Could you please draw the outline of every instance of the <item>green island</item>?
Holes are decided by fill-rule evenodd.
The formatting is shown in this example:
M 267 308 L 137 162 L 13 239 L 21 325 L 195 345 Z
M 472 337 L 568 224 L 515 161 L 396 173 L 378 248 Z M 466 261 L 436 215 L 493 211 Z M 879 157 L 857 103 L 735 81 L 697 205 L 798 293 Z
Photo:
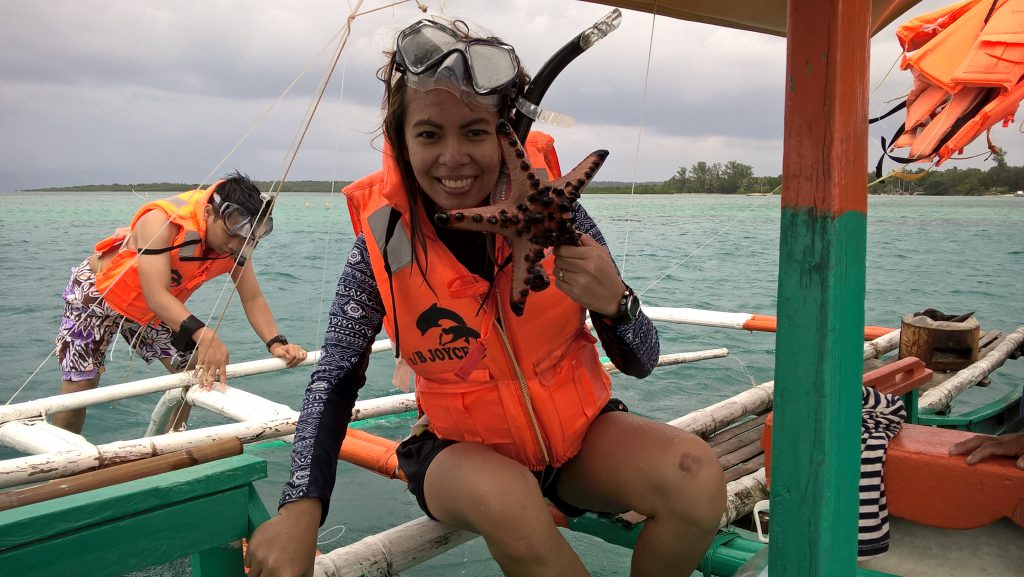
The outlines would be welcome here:
M 898 175 L 890 174 L 878 180 L 873 172 L 868 175 L 870 194 L 889 194 L 943 196 L 978 196 L 1011 194 L 1024 188 L 1024 166 L 1009 166 L 1002 154 L 992 154 L 996 164 L 986 170 L 974 168 L 962 169 L 955 167 L 944 170 L 908 169 Z M 739 194 L 762 195 L 779 194 L 782 176 L 755 176 L 752 166 L 736 161 L 721 163 L 710 163 L 700 161 L 690 166 L 681 166 L 671 178 L 661 182 L 644 182 L 594 181 L 587 187 L 587 194 Z M 164 192 L 173 193 L 196 188 L 199 184 L 162 182 L 156 183 L 85 185 L 31 189 L 26 192 Z M 271 181 L 256 181 L 261 190 L 278 190 L 282 192 L 338 192 L 352 181 L 292 180 L 280 186 Z

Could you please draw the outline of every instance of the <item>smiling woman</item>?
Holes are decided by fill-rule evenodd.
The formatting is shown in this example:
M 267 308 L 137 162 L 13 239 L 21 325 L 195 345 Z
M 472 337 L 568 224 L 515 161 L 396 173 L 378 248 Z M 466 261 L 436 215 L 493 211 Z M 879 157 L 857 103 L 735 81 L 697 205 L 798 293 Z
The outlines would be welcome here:
M 442 59 L 425 59 L 416 76 L 450 66 L 449 89 L 408 87 L 389 108 L 403 137 L 377 140 L 385 155 L 368 147 L 366 134 L 377 127 L 380 86 L 350 81 L 338 122 L 318 121 L 293 172 L 353 174 L 382 162 L 384 168 L 347 189 L 356 233 L 341 240 L 351 251 L 315 251 L 336 228 L 315 221 L 308 209 L 338 202 L 308 195 L 278 208 L 278 233 L 261 246 L 275 293 L 291 326 L 326 342 L 320 364 L 310 380 L 285 372 L 254 385 L 261 395 L 297 408 L 302 387 L 309 386 L 290 471 L 279 454 L 261 496 L 272 503 L 287 482 L 282 514 L 263 529 L 299 528 L 286 539 L 254 538 L 253 558 L 272 564 L 313 554 L 317 520 L 348 525 L 346 539 L 374 533 L 423 510 L 454 525 L 481 531 L 490 541 L 420 574 L 495 573 L 492 554 L 507 571 L 554 559 L 569 576 L 581 568 L 538 504 L 545 496 L 563 512 L 634 510 L 657 517 L 647 528 L 667 527 L 676 558 L 652 553 L 648 531 L 637 552 L 637 564 L 667 562 L 675 568 L 692 565 L 696 554 L 675 544 L 698 544 L 718 523 L 717 471 L 703 442 L 637 418 L 638 413 L 664 420 L 749 387 L 748 377 L 721 365 L 697 377 L 677 371 L 652 384 L 616 374 L 616 389 L 633 411 L 609 400 L 607 377 L 595 358 L 595 338 L 581 328 L 582 311 L 590 309 L 603 345 L 626 375 L 647 374 L 659 343 L 720 345 L 718 335 L 656 333 L 605 249 L 628 245 L 645 258 L 628 269 L 629 280 L 648 303 L 737 307 L 770 312 L 776 302 L 779 222 L 773 198 L 654 198 L 635 208 L 629 198 L 589 198 L 569 214 L 583 246 L 562 246 L 530 266 L 556 286 L 532 295 L 523 317 L 516 317 L 503 240 L 435 226 L 434 211 L 487 204 L 486 184 L 504 183 L 493 122 L 512 109 L 480 106 L 477 87 L 462 42 Z M 614 149 L 605 176 L 628 180 L 636 174 L 671 174 L 696 149 L 699 158 L 759 156 L 769 167 L 777 166 L 782 72 L 779 39 L 753 35 L 753 40 L 630 13 L 622 29 L 569 69 L 553 88 L 545 104 L 580 118 L 573 131 L 555 129 L 562 158 L 577 159 L 597 145 Z M 194 5 L 156 14 L 133 4 L 119 7 L 138 19 L 135 28 L 101 37 L 110 53 L 126 45 L 152 57 L 138 75 L 106 102 L 94 83 L 76 83 L 63 99 L 95 94 L 97 114 L 79 102 L 82 119 L 97 116 L 93 139 L 55 143 L 45 161 L 66 157 L 75 183 L 88 179 L 85 167 L 112 167 L 105 180 L 125 180 L 125 174 L 206 174 L 243 117 L 252 117 L 277 77 L 272 52 L 280 37 L 303 47 L 334 19 L 337 6 L 302 7 L 293 20 L 279 12 L 296 8 L 251 5 L 201 8 L 231 13 L 187 13 L 194 26 L 177 21 Z M 362 397 L 391 392 L 391 366 L 366 369 L 367 344 L 382 326 L 395 343 L 395 350 L 418 375 L 421 403 L 429 419 L 402 449 L 402 469 L 412 480 L 411 492 L 370 480 L 336 466 L 334 456 L 358 389 Z M 565 39 L 565 21 L 591 22 L 607 10 L 585 2 L 468 3 L 465 13 L 498 23 L 525 63 L 540 63 Z M 905 285 L 939 299 L 963 298 L 943 270 L 920 282 L 901 260 L 915 249 L 907 239 L 895 255 L 887 243 L 870 257 L 868 292 L 889 297 L 868 322 L 886 324 L 907 306 Z M 876 199 L 872 207 L 883 219 L 899 209 L 901 222 L 871 232 L 881 238 L 902 238 L 927 209 L 948 211 L 921 235 L 920 255 L 951 242 L 926 235 L 961 231 L 975 209 L 990 210 L 983 226 L 1008 229 L 1006 206 L 925 207 L 911 199 Z M 61 244 L 33 242 L 40 231 L 71 230 L 60 241 L 68 243 L 84 218 L 57 218 L 61 211 L 93 209 L 87 200 L 36 207 L 53 220 L 30 229 L 0 226 L 27 277 L 39 263 L 53 262 Z M 993 271 L 970 268 L 977 301 L 1001 303 L 990 317 L 1020 318 L 1019 305 L 1003 288 L 1016 286 L 1015 259 L 972 244 L 963 257 L 988 254 Z M 571 536 L 568 541 L 595 574 L 629 572 L 622 554 Z M 770 378 L 774 345 L 746 334 L 732 340 L 752 376 Z M 269 121 L 273 145 L 259 131 L 239 155 L 243 166 L 272 167 L 284 129 Z M 395 31 L 421 16 L 409 5 L 356 18 L 356 29 Z M 55 102 L 17 152 L 29 167 L 30 136 L 55 139 L 74 122 Z M 332 264 L 345 265 L 325 336 L 315 290 Z M 370 78 L 383 46 L 354 42 L 343 63 L 358 78 Z M 211 226 L 228 238 L 246 219 L 210 206 Z M 90 408 L 121 423 L 146 421 L 151 403 L 127 415 L 122 405 Z M 726 229 L 737 233 L 737 243 L 720 243 L 673 275 L 692 247 L 704 247 Z M 7 304 L 21 324 L 32 325 L 33 301 L 18 299 Z M 777 298 L 787 299 L 812 285 L 791 274 Z M 250 344 L 253 358 L 284 344 L 277 335 Z M 395 440 L 409 435 L 412 418 L 381 428 Z M 141 107 L 153 103 L 191 106 L 184 116 Z M 20 330 L 0 348 L 13 356 L 25 352 Z M 183 68 L 157 66 L 159 58 L 185 58 Z M 554 163 L 543 160 L 521 170 L 533 174 L 542 165 L 554 175 Z M 233 24 L 225 30 L 202 29 L 211 18 Z M 320 215 L 335 225 L 348 216 L 324 209 Z M 222 332 L 243 332 L 244 325 L 226 318 Z M 96 35 L 99 18 L 82 18 L 83 28 Z M 283 100 L 277 109 L 299 118 L 291 102 Z M 749 213 L 763 217 L 739 227 L 732 226 Z M 276 41 L 253 44 L 253 30 Z M 643 139 L 632 119 L 646 118 Z M 805 351 L 793 366 L 811 366 Z M 649 59 L 653 75 L 636 65 Z M 511 525 L 527 535 L 497 530 Z M 102 197 L 111 206 L 124 198 Z M 685 482 L 689 495 L 675 495 Z

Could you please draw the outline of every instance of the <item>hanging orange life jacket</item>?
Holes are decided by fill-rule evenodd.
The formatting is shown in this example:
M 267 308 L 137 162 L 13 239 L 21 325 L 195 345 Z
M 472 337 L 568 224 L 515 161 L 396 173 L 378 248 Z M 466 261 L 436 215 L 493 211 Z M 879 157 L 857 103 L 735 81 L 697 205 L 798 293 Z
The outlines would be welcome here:
M 967 0 L 912 19 L 898 28 L 897 36 L 906 53 L 900 66 L 913 72 L 915 84 L 906 101 L 907 113 L 902 132 L 889 148 L 910 148 L 906 161 L 936 161 L 936 166 L 963 149 L 968 144 L 1000 122 L 1009 126 L 1024 95 L 1024 0 Z
M 206 250 L 205 237 L 206 226 L 205 207 L 218 182 L 206 189 L 193 190 L 171 197 L 152 201 L 141 207 L 132 220 L 130 228 L 147 212 L 155 210 L 164 211 L 171 223 L 180 227 L 171 245 L 179 248 L 169 251 L 172 278 L 169 292 L 183 302 L 205 282 L 232 269 L 235 261 L 228 256 L 203 256 Z M 120 251 L 96 274 L 96 287 L 107 303 L 117 312 L 141 324 L 159 320 L 146 303 L 138 272 L 138 250 L 130 231 L 126 234 L 116 234 L 97 243 L 94 250 L 101 255 L 114 250 Z
M 383 157 L 384 168 L 344 188 L 356 234 L 364 233 L 376 282 L 386 310 L 384 326 L 403 359 L 414 370 L 417 402 L 439 438 L 482 443 L 536 471 L 548 465 L 560 466 L 577 453 L 590 424 L 610 398 L 611 381 L 600 361 L 593 337 L 583 325 L 585 311 L 555 287 L 531 295 L 527 314 L 518 317 L 508 308 L 509 269 L 498 272 L 492 292 L 487 281 L 469 272 L 437 237 L 422 208 L 412 216 L 399 171 L 386 142 Z M 410 229 L 411 218 L 417 218 L 430 258 L 413 257 Z M 509 250 L 502 238 L 496 239 L 499 263 Z M 553 267 L 553 255 L 549 250 L 542 263 L 549 275 Z M 557 166 L 545 166 L 552 178 L 561 174 Z M 531 151 L 530 158 L 545 158 L 541 148 Z

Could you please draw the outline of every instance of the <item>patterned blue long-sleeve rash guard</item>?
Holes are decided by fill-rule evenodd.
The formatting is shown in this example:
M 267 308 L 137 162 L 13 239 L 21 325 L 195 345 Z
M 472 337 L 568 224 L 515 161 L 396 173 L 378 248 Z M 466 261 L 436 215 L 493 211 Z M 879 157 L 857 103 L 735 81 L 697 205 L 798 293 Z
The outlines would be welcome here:
M 290 477 L 284 488 L 280 505 L 303 498 L 319 498 L 322 503 L 321 524 L 326 517 L 335 481 L 339 450 L 345 435 L 359 390 L 365 383 L 365 373 L 374 339 L 381 330 L 385 311 L 371 267 L 365 238 L 359 234 L 339 280 L 331 308 L 322 351 L 305 393 L 294 438 Z M 595 327 L 606 353 L 621 372 L 640 378 L 647 376 L 656 365 L 659 353 L 659 339 L 653 323 L 641 312 L 633 322 L 614 327 L 598 323 Z M 606 247 L 606 242 L 599 229 L 578 202 L 572 219 L 576 230 L 593 238 Z

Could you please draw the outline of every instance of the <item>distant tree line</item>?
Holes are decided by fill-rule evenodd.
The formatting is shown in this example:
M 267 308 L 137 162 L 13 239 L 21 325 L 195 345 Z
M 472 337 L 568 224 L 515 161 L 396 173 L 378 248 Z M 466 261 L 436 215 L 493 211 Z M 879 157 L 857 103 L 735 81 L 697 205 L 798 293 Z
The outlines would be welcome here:
M 721 163 L 709 163 L 700 161 L 688 167 L 679 167 L 672 177 L 662 182 L 593 182 L 587 189 L 588 194 L 667 194 L 700 193 L 723 194 L 780 193 L 782 176 L 755 176 L 752 166 L 736 161 Z M 889 176 L 869 187 L 871 194 L 902 194 L 975 196 L 1010 193 L 1024 189 L 1024 166 L 1009 166 L 1002 154 L 993 154 L 996 166 L 983 170 L 974 168 L 960 169 L 955 167 L 945 170 L 905 169 L 905 177 Z M 161 192 L 174 193 L 196 188 L 198 184 L 156 183 L 90 185 L 58 188 L 33 189 L 37 191 L 110 191 Z M 349 181 L 294 180 L 285 182 L 281 188 L 282 192 L 339 192 Z M 272 181 L 255 181 L 261 190 L 269 191 Z M 868 176 L 868 183 L 876 180 L 873 173 Z
M 595 183 L 593 192 L 600 193 L 671 194 L 690 193 L 721 194 L 777 193 L 781 183 L 781 176 L 755 176 L 752 166 L 736 161 L 731 161 L 724 163 L 709 163 L 700 161 L 688 167 L 679 167 L 674 175 L 664 182 L 655 182 L 639 183 L 634 186 L 628 183 Z
M 993 154 L 996 165 L 986 170 L 974 168 L 962 169 L 954 167 L 946 170 L 904 169 L 905 177 L 889 176 L 869 187 L 870 194 L 900 194 L 976 196 L 1010 193 L 1024 189 L 1024 166 L 1009 166 L 1002 154 Z M 740 194 L 763 193 L 780 193 L 782 176 L 755 176 L 751 166 L 733 160 L 723 164 L 700 161 L 688 167 L 680 167 L 673 176 L 664 182 L 628 183 L 593 183 L 588 192 L 597 193 L 673 194 L 686 193 Z M 872 172 L 868 177 L 868 182 L 875 182 L 875 177 Z
M 901 194 L 943 196 L 975 196 L 1010 193 L 1024 189 L 1024 166 L 1008 166 L 1003 154 L 993 154 L 996 165 L 984 171 L 976 168 L 961 169 L 954 167 L 944 170 L 928 171 L 922 168 L 905 170 L 907 177 L 890 176 L 881 181 L 870 186 L 869 192 L 875 194 Z M 869 183 L 875 180 L 874 174 L 869 174 Z
M 66 187 L 54 187 L 28 190 L 31 191 L 82 192 L 156 192 L 177 193 L 198 188 L 200 184 L 162 182 L 156 183 L 84 185 Z M 282 185 L 276 185 L 271 181 L 257 181 L 253 182 L 263 191 L 269 191 L 273 185 L 282 192 L 338 192 L 352 181 L 335 181 L 301 180 L 287 181 Z

